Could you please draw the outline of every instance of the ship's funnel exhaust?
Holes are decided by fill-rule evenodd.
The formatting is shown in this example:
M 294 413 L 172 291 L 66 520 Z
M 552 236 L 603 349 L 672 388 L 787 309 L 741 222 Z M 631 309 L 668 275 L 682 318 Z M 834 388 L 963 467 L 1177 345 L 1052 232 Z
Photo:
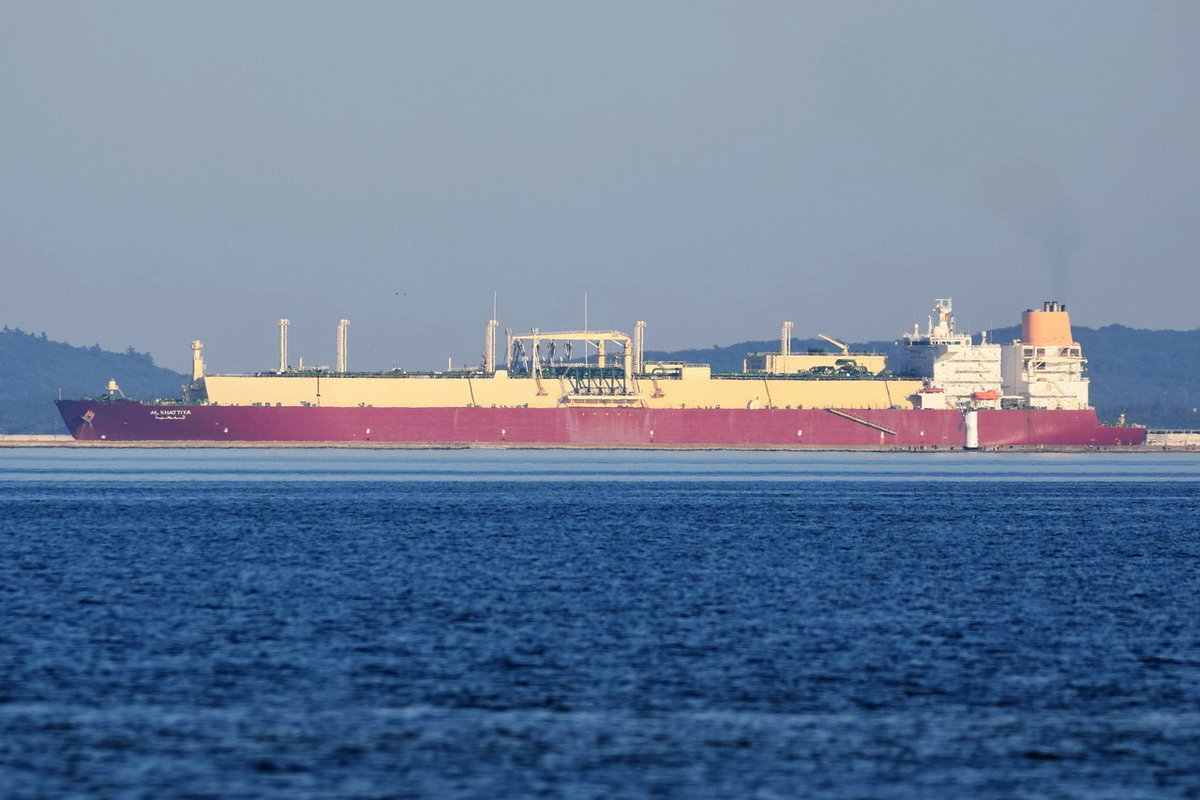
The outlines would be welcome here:
M 1066 306 L 1056 301 L 1045 301 L 1042 311 L 1026 310 L 1022 315 L 1022 342 L 1029 345 L 1040 346 L 1071 346 L 1074 342 Z

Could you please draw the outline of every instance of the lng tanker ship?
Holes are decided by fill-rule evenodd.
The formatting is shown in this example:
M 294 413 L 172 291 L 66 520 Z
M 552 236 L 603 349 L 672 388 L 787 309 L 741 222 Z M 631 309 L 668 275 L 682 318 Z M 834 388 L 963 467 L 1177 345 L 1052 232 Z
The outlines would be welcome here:
M 337 369 L 293 369 L 286 363 L 287 320 L 280 320 L 280 369 L 251 375 L 207 374 L 200 341 L 193 343 L 193 379 L 181 400 L 143 402 L 122 398 L 114 380 L 101 398 L 57 401 L 61 415 L 74 438 L 94 441 L 392 443 L 433 446 L 484 444 L 518 446 L 733 447 L 906 449 L 1080 447 L 1111 447 L 1143 443 L 1145 427 L 1101 424 L 1089 401 L 1085 362 L 1064 306 L 1054 302 L 1023 313 L 1021 338 L 1003 345 L 956 331 L 951 300 L 939 299 L 924 331 L 917 326 L 898 341 L 892 354 L 855 353 L 834 339 L 834 352 L 791 353 L 791 322 L 784 323 L 778 352 L 747 354 L 742 372 L 714 374 L 709 365 L 643 360 L 644 322 L 636 323 L 633 337 L 617 331 L 507 332 L 503 368 L 495 362 L 497 321 L 488 321 L 483 365 L 479 369 L 426 373 L 403 372 L 355 373 L 346 370 L 345 319 L 339 324 Z

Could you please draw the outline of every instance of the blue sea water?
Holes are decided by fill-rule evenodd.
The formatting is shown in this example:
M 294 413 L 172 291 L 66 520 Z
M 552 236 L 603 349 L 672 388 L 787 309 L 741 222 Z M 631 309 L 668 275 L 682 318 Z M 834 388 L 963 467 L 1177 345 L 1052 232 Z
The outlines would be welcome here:
M 3 449 L 0 460 L 0 796 L 7 798 L 1180 798 L 1200 796 L 1200 457 L 1192 454 L 945 454 L 539 451 Z

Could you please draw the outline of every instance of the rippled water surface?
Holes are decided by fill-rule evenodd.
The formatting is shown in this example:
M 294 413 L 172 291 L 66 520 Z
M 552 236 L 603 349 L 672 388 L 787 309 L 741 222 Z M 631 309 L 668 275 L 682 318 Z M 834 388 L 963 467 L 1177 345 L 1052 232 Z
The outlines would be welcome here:
M 76 797 L 311 798 L 465 797 L 1200 798 L 1200 457 L 1186 454 L 1098 455 L 513 451 L 183 450 L 2 449 L 0 469 L 0 795 L 8 798 Z

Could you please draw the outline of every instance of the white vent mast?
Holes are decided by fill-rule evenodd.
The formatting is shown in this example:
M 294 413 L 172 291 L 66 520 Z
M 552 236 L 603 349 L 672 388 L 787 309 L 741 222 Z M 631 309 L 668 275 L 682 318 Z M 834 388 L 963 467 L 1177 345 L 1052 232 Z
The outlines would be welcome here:
M 288 327 L 291 322 L 287 319 L 281 318 L 279 321 L 279 339 L 280 361 L 278 372 L 282 374 L 286 372 L 288 368 L 288 356 L 287 345 Z
M 340 319 L 338 323 L 337 332 L 337 358 L 336 371 L 344 374 L 347 370 L 347 328 L 350 324 L 348 319 Z
M 640 373 L 644 371 L 644 344 L 645 330 L 646 322 L 640 320 L 635 322 L 634 334 L 633 357 L 633 372 Z
M 199 340 L 193 340 L 191 347 L 193 355 L 193 363 L 192 378 L 193 382 L 201 380 L 204 376 L 204 372 L 205 368 L 203 356 L 203 343 Z
M 484 372 L 490 374 L 495 372 L 495 346 L 496 332 L 498 325 L 498 321 L 494 318 L 488 321 L 485 336 L 484 363 Z

